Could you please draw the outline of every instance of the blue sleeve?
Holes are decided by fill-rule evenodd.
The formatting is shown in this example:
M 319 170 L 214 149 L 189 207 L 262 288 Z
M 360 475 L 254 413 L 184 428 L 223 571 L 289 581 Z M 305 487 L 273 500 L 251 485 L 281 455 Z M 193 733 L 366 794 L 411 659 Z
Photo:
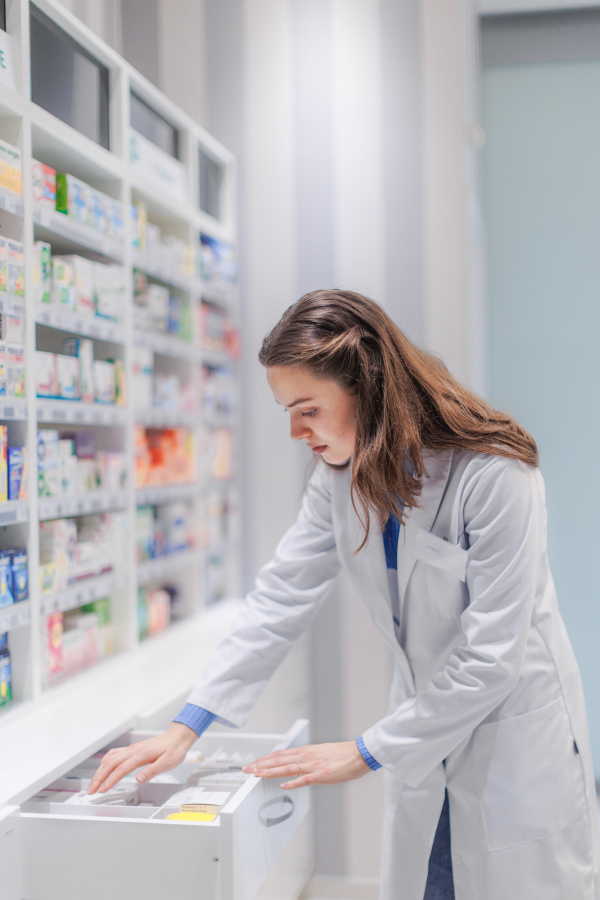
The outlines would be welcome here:
M 196 732 L 199 738 L 212 723 L 217 718 L 216 714 L 212 713 L 201 707 L 188 703 L 186 703 L 183 709 L 173 721 L 174 722 L 183 724 Z
M 359 750 L 365 761 L 370 768 L 375 771 L 381 768 L 381 764 L 376 761 L 371 755 L 367 749 L 364 743 L 362 735 L 356 739 L 356 743 Z

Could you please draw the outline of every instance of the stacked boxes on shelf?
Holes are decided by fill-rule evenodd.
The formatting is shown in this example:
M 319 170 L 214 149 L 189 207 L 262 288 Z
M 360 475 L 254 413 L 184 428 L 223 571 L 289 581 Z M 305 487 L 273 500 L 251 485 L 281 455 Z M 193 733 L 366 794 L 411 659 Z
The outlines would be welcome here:
M 134 272 L 134 329 L 145 332 L 170 335 L 190 343 L 192 336 L 192 325 L 189 301 L 184 300 L 167 287 L 149 282 L 146 274 L 139 272 Z
M 151 429 L 136 425 L 134 438 L 135 446 L 136 488 L 163 485 L 190 484 L 196 480 L 197 472 L 196 458 L 197 454 L 196 434 L 183 428 L 171 429 Z
M 11 660 L 8 642 L 8 633 L 0 634 L 0 707 L 11 702 L 12 698 L 12 681 Z
M 0 549 L 0 609 L 29 599 L 28 562 L 27 552 L 25 548 L 17 548 L 13 549 Z
M 23 399 L 25 395 L 24 313 L 12 313 L 1 312 L 0 317 L 0 397 L 15 399 Z M 18 302 L 25 295 L 25 268 L 23 243 L 0 236 L 0 299 L 4 296 L 9 296 Z
M 27 452 L 25 446 L 8 446 L 8 430 L 6 425 L 0 425 L 0 502 L 27 499 Z
M 132 394 L 134 398 L 138 409 L 143 410 L 151 407 L 164 410 L 175 410 L 188 413 L 196 412 L 198 406 L 195 393 L 191 381 L 184 381 L 178 371 L 163 372 L 155 371 L 154 354 L 150 348 L 136 345 L 133 350 Z
M 190 506 L 182 502 L 163 504 L 159 506 L 138 506 L 136 513 L 136 527 L 137 561 L 140 563 L 184 550 L 194 546 L 196 542 L 196 531 L 194 519 Z
M 163 236 L 159 227 L 148 220 L 147 206 L 142 202 L 133 202 L 130 208 L 132 224 L 132 246 L 151 261 L 152 268 L 175 280 L 182 278 L 197 278 L 199 273 L 198 252 L 194 247 L 174 235 L 167 235 Z
M 214 291 L 226 292 L 231 290 L 236 282 L 238 271 L 237 259 L 234 248 L 230 245 L 205 234 L 200 234 L 200 253 L 199 257 L 200 267 L 200 277 Z
M 171 622 L 175 621 L 181 617 L 181 600 L 179 588 L 175 585 L 167 584 L 155 589 L 140 588 L 138 592 L 138 632 L 141 640 L 165 630 Z
M 5 141 L 0 139 L 0 187 L 20 195 L 22 191 L 22 156 L 19 148 Z
M 53 613 L 46 618 L 44 682 L 49 685 L 94 665 L 110 656 L 114 650 L 113 626 L 111 620 L 111 606 L 109 598 L 102 598 L 93 602 L 69 611 Z
M 77 255 L 52 256 L 50 244 L 37 240 L 34 244 L 34 299 L 36 303 L 52 305 L 64 310 L 87 316 L 96 316 L 115 322 L 119 321 L 125 294 L 124 270 L 122 266 L 102 263 Z
M 116 560 L 120 558 L 120 548 L 118 541 L 123 539 L 126 529 L 123 513 L 102 513 L 70 519 L 58 519 L 39 522 L 40 556 L 40 588 L 43 594 L 54 594 L 80 580 L 112 571 Z
M 50 429 L 38 430 L 37 449 L 38 477 L 38 497 L 71 497 L 83 495 L 99 490 L 110 492 L 125 490 L 127 480 L 126 457 L 124 452 L 96 450 L 96 437 L 93 431 L 60 432 Z
M 126 405 L 127 395 L 124 362 L 119 358 L 94 360 L 94 345 L 91 340 L 80 338 L 69 338 L 64 341 L 62 354 L 36 350 L 36 395 L 41 398 L 52 398 L 109 404 L 115 404 L 121 407 Z

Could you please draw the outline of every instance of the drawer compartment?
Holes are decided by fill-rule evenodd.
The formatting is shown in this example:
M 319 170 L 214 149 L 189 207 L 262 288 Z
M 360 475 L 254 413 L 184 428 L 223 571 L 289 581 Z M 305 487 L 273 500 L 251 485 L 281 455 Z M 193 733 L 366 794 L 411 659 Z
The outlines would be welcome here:
M 131 900 L 137 898 L 148 900 L 251 900 L 309 812 L 310 793 L 307 788 L 284 793 L 279 782 L 246 776 L 240 767 L 271 750 L 303 745 L 308 741 L 308 722 L 297 721 L 286 735 L 251 735 L 228 732 L 207 734 L 192 746 L 187 762 L 146 785 L 138 785 L 133 775 L 119 784 L 120 793 L 104 798 L 85 798 L 85 790 L 103 754 L 89 758 L 21 807 L 20 819 L 23 847 L 23 899 L 30 900 Z M 179 812 L 179 799 L 192 790 L 204 798 L 202 822 L 166 818 Z M 109 746 L 123 746 L 151 735 L 143 732 L 131 732 Z M 192 758 L 201 752 L 202 762 Z

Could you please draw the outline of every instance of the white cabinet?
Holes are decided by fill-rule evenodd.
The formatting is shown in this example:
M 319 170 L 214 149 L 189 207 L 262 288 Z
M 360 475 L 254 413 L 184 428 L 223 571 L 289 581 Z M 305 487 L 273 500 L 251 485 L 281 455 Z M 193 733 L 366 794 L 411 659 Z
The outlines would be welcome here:
M 308 740 L 308 721 L 299 719 L 286 735 L 252 735 L 230 732 L 205 734 L 191 750 L 201 750 L 203 765 L 188 761 L 170 773 L 171 783 L 160 781 L 141 786 L 131 806 L 83 806 L 55 802 L 56 797 L 28 801 L 21 806 L 20 824 L 23 864 L 23 900 L 167 900 L 252 900 L 309 813 L 310 793 L 308 788 L 284 792 L 279 782 L 244 775 L 239 766 L 275 749 L 304 745 Z M 195 822 L 167 820 L 169 810 L 161 807 L 187 783 L 230 795 L 214 821 Z M 70 790 L 84 789 L 103 754 L 95 754 L 54 784 L 58 791 L 71 781 Z M 131 732 L 109 746 L 122 746 L 150 735 L 146 732 Z M 209 759 L 216 760 L 213 770 L 206 767 Z M 300 865 L 311 865 L 304 856 Z

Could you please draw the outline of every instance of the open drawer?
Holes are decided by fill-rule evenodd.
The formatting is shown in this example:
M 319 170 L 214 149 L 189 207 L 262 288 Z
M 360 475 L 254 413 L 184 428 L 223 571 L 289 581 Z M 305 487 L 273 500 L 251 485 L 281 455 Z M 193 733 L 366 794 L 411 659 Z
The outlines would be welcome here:
M 112 797 L 113 806 L 101 800 L 86 801 L 84 792 L 105 751 L 151 736 L 149 732 L 129 732 L 21 806 L 20 824 L 23 859 L 23 900 L 190 900 L 252 900 L 307 815 L 311 799 L 308 787 L 284 793 L 279 782 L 244 775 L 241 766 L 275 749 L 300 746 L 308 742 L 308 721 L 299 719 L 286 735 L 258 735 L 229 733 L 207 733 L 194 744 L 184 764 L 144 786 L 135 782 L 135 772 L 120 784 L 120 793 Z M 211 805 L 203 808 L 203 820 L 181 820 L 181 797 L 193 787 Z

